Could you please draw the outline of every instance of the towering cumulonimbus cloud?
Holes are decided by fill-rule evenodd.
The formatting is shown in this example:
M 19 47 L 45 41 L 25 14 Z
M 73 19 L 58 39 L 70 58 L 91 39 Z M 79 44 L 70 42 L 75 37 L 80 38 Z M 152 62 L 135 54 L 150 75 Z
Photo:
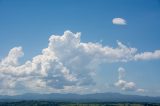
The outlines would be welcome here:
M 19 63 L 18 59 L 24 55 L 22 47 L 15 47 L 10 50 L 7 56 L 0 61 L 0 94 L 13 94 L 27 92 L 66 92 L 71 91 L 69 92 L 76 91 L 74 92 L 81 90 L 87 86 L 95 85 L 95 81 L 93 80 L 94 74 L 99 65 L 103 63 L 125 62 L 139 60 L 146 60 L 146 52 L 142 53 L 137 53 L 137 49 L 129 47 L 118 41 L 117 42 L 118 46 L 115 48 L 108 46 L 104 46 L 99 43 L 94 43 L 90 42 L 86 43 L 81 42 L 80 37 L 81 33 L 75 33 L 75 34 L 70 31 L 65 31 L 62 36 L 57 35 L 53 35 L 49 38 L 49 42 L 48 47 L 43 49 L 41 54 L 38 55 L 27 61 L 23 64 Z M 155 59 L 160 58 L 160 52 L 149 52 L 149 59 Z M 134 83 L 127 84 L 134 86 Z M 124 76 L 119 76 L 122 77 Z

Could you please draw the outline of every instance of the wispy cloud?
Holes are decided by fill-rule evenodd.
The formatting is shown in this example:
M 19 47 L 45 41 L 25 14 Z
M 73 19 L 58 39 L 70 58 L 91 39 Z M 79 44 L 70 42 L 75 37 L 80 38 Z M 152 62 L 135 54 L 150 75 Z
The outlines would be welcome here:
M 121 18 L 113 18 L 112 21 L 113 24 L 120 25 L 126 25 L 127 23 L 125 19 Z

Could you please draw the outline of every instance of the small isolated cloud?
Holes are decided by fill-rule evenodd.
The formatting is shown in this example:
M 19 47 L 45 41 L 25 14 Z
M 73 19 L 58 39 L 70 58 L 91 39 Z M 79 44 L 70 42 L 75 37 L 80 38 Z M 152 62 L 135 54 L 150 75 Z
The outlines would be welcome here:
M 121 18 L 113 18 L 112 21 L 113 24 L 120 25 L 126 25 L 127 24 L 125 19 Z
M 138 88 L 137 89 L 135 82 L 130 82 L 132 81 L 128 82 L 130 81 L 126 81 L 123 79 L 125 76 L 125 69 L 121 67 L 118 69 L 119 75 L 119 79 L 115 84 L 115 86 L 125 91 L 132 91 L 143 92 L 146 90 Z
M 147 91 L 144 89 L 137 89 L 137 92 L 142 92 L 142 93 Z

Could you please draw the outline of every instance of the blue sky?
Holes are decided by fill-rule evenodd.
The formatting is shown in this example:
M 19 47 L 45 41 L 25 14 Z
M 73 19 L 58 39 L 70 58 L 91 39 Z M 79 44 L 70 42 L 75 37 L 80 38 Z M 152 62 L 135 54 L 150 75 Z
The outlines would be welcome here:
M 74 33 L 70 34 L 73 35 L 77 32 L 81 32 L 81 40 L 80 42 L 88 44 L 87 46 L 91 46 L 87 42 L 91 42 L 96 45 L 98 43 L 102 45 L 102 47 L 108 46 L 112 48 L 117 48 L 117 41 L 118 41 L 129 48 L 136 48 L 137 52 L 135 55 L 140 53 L 149 52 L 153 55 L 155 50 L 159 50 L 160 48 L 159 39 L 160 41 L 160 29 L 159 31 L 160 23 L 159 19 L 160 17 L 160 0 L 132 0 L 128 1 L 120 0 L 92 0 L 94 1 L 88 0 L 77 1 L 73 0 L 27 0 L 0 0 L 0 56 L 1 60 L 0 71 L 3 76 L 4 68 L 9 67 L 8 63 L 5 67 L 2 63 L 6 58 L 9 60 L 6 60 L 7 62 L 12 60 L 7 58 L 9 52 L 12 48 L 20 46 L 23 48 L 24 56 L 19 59 L 19 65 L 14 67 L 20 66 L 26 63 L 27 60 L 32 62 L 33 58 L 42 53 L 42 49 L 49 47 L 48 46 L 48 40 L 52 34 L 53 35 L 65 36 L 64 31 L 69 30 Z M 76 88 L 71 84 L 66 86 L 72 85 L 72 89 L 76 89 L 75 92 L 82 88 L 89 88 L 93 89 L 93 92 L 118 92 L 128 94 L 135 94 L 156 96 L 160 96 L 160 76 L 160 67 L 159 69 L 160 61 L 160 55 L 158 52 L 155 56 L 151 56 L 150 59 L 128 60 L 125 62 L 121 62 L 121 60 L 117 62 L 102 62 L 102 63 L 98 61 L 98 65 L 95 69 L 95 76 L 85 76 L 85 74 L 89 75 L 89 72 L 86 73 L 87 69 L 83 69 L 86 70 L 80 74 L 84 79 L 89 77 L 95 84 L 90 84 L 82 86 L 76 84 Z M 3 84 L 0 84 L 2 86 L 6 85 L 7 89 L 6 91 L 4 86 L 0 88 L 1 93 L 8 94 L 11 90 L 13 94 L 29 92 L 35 92 L 35 89 L 40 89 L 35 87 L 25 87 L 18 82 L 17 79 L 14 83 L 13 79 L 7 76 L 7 79 L 1 76 Z M 71 72 L 73 71 L 68 64 L 64 62 L 62 56 L 66 53 L 61 52 L 57 55 L 60 59 L 62 64 Z M 112 21 L 115 18 L 120 18 L 126 21 L 126 25 L 121 25 L 113 24 Z M 118 71 L 116 70 L 121 69 L 125 70 L 125 75 L 124 79 L 118 79 Z M 57 91 L 72 92 L 66 89 L 60 88 L 56 86 L 56 90 L 51 90 L 51 92 L 59 92 Z M 127 90 L 124 86 L 120 85 L 124 80 L 126 86 L 131 85 L 134 89 Z M 24 91 L 18 92 L 19 86 L 25 88 Z M 64 84 L 65 81 L 61 80 L 62 82 L 58 83 L 58 85 Z M 21 49 L 16 48 L 15 51 L 21 51 Z M 143 92 L 139 92 L 138 89 L 143 89 Z M 51 83 L 52 87 L 55 88 L 54 83 Z M 13 86 L 8 86 L 11 82 Z M 8 72 L 7 74 L 9 75 L 12 73 Z M 81 80 L 79 76 L 77 80 Z M 129 83 L 134 81 L 134 84 Z M 81 89 L 82 94 L 84 89 Z M 84 93 L 88 92 L 84 90 Z M 72 52 L 77 52 L 73 50 Z M 36 79 L 35 84 L 38 79 Z M 46 90 L 43 89 L 45 93 Z

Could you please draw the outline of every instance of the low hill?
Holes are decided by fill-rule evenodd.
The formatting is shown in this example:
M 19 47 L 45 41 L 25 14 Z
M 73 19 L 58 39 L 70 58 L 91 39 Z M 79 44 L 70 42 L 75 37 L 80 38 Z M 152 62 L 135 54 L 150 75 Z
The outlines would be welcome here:
M 146 96 L 130 95 L 126 95 L 118 93 L 102 93 L 86 94 L 82 95 L 78 94 L 74 94 L 70 93 L 66 94 L 55 93 L 47 94 L 29 93 L 27 94 L 12 96 L 0 96 L 0 101 L 11 101 L 28 100 L 43 100 L 54 101 L 71 102 L 145 102 L 156 103 L 160 103 L 160 97 L 152 97 Z

